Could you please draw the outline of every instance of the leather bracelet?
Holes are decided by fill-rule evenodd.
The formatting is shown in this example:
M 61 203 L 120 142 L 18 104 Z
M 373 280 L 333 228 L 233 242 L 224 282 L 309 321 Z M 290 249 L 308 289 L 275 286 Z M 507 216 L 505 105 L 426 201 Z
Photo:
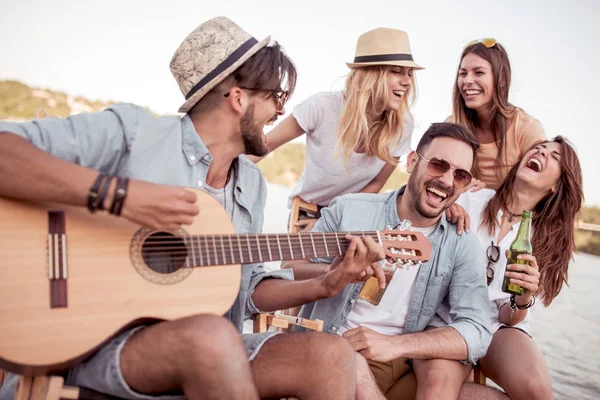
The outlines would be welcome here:
M 129 179 L 125 177 L 117 177 L 117 186 L 113 197 L 113 201 L 110 208 L 110 213 L 117 216 L 121 216 L 121 212 L 125 199 L 127 195 L 128 183 Z
M 98 206 L 98 191 L 101 184 L 103 180 L 107 175 L 103 173 L 99 173 L 89 191 L 88 196 L 87 207 L 90 212 L 93 213 L 97 210 Z
M 108 190 L 112 181 L 114 177 L 115 176 L 107 176 L 101 188 L 98 193 L 97 206 L 98 211 L 99 210 L 104 210 L 104 202 L 108 193 Z
M 514 294 L 510 296 L 510 308 L 514 310 L 515 309 L 517 309 L 522 310 L 531 308 L 534 304 L 535 304 L 536 300 L 535 296 L 532 296 L 531 300 L 526 304 L 521 306 L 522 305 L 517 305 L 515 300 L 515 296 Z

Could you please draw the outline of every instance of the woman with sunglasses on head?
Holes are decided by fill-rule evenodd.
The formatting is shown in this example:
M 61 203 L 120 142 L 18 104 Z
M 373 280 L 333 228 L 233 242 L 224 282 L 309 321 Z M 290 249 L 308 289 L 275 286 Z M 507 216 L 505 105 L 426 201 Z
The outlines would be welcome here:
M 306 158 L 304 172 L 290 194 L 289 205 L 297 197 L 320 208 L 327 206 L 333 198 L 343 194 L 361 192 L 378 193 L 382 188 L 394 170 L 400 158 L 411 151 L 411 137 L 413 129 L 413 120 L 409 107 L 416 93 L 414 72 L 424 68 L 414 62 L 407 33 L 397 29 L 377 28 L 359 36 L 354 61 L 346 64 L 350 69 L 343 91 L 321 92 L 313 95 L 295 107 L 292 114 L 285 119 L 266 136 L 268 150 L 273 151 L 282 145 L 306 133 Z M 297 225 L 309 231 L 317 220 L 313 218 L 299 221 Z M 453 208 L 454 213 L 448 216 L 458 221 L 460 211 Z
M 583 201 L 582 176 L 578 157 L 573 147 L 561 135 L 550 141 L 540 142 L 526 152 L 510 170 L 497 191 L 486 189 L 475 192 L 466 192 L 457 200 L 470 215 L 475 233 L 486 252 L 488 282 L 493 339 L 485 357 L 478 362 L 485 375 L 499 385 L 512 400 L 527 399 L 553 399 L 548 367 L 541 352 L 527 332 L 537 298 L 544 306 L 548 306 L 559 293 L 568 276 L 568 265 L 575 249 L 574 238 L 575 222 Z M 461 385 L 470 373 L 471 366 L 448 360 L 415 361 L 415 371 L 418 382 L 444 391 L 448 395 L 449 387 L 455 391 L 451 394 L 455 399 L 462 387 L 460 398 L 506 398 L 504 394 L 484 386 L 471 384 Z M 510 280 L 526 289 L 523 296 L 513 296 L 501 291 L 507 259 L 506 251 L 516 236 L 524 209 L 533 212 L 531 241 L 534 255 L 520 255 L 520 259 L 527 260 L 530 264 L 510 264 L 506 273 Z M 450 313 L 449 307 L 441 306 L 431 326 L 447 326 Z M 441 370 L 451 383 L 436 380 Z
M 511 104 L 508 98 L 511 81 L 511 68 L 506 50 L 494 39 L 483 39 L 469 43 L 462 52 L 453 92 L 453 108 L 452 115 L 448 120 L 469 127 L 474 133 L 480 145 L 477 155 L 477 161 L 473 171 L 476 179 L 473 184 L 475 188 L 485 187 L 496 190 L 510 169 L 519 159 L 522 153 L 536 142 L 545 139 L 544 131 L 539 121 L 528 115 L 524 110 Z

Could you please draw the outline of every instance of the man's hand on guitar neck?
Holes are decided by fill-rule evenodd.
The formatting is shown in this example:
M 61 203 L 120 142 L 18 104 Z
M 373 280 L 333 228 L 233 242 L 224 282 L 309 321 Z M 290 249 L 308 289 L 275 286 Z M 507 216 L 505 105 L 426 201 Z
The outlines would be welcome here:
M 153 229 L 176 230 L 184 224 L 191 224 L 195 216 L 200 212 L 196 204 L 197 197 L 195 193 L 182 187 L 156 184 L 138 180 L 130 180 L 128 194 L 122 209 L 122 216 L 135 223 L 143 225 Z M 105 205 L 111 203 L 114 190 L 110 190 L 110 198 L 106 198 Z
M 336 258 L 332 264 L 329 272 L 324 276 L 322 281 L 329 296 L 333 296 L 340 292 L 345 286 L 351 283 L 360 283 L 365 281 L 373 275 L 377 277 L 381 287 L 385 287 L 386 282 L 384 274 L 379 261 L 385 259 L 385 254 L 383 248 L 370 237 L 362 237 L 346 235 L 346 239 L 350 241 L 348 248 L 344 256 Z

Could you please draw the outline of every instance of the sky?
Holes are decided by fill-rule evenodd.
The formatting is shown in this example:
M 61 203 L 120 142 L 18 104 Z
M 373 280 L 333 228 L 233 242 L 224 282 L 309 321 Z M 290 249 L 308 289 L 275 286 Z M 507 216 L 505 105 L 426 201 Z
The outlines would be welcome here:
M 0 0 L 0 79 L 16 79 L 28 85 L 61 91 L 95 100 L 107 100 L 137 103 L 160 113 L 175 113 L 183 101 L 183 97 L 169 69 L 170 59 L 182 40 L 203 21 L 221 15 L 229 17 L 259 40 L 269 36 L 280 43 L 297 66 L 299 77 L 296 92 L 285 107 L 288 114 L 297 104 L 315 92 L 341 89 L 348 69 L 344 63 L 352 60 L 358 35 L 379 26 L 407 30 L 415 61 L 427 69 L 417 72 L 418 98 L 412 109 L 417 124 L 411 141 L 414 147 L 430 123 L 444 120 L 450 113 L 452 89 L 462 47 L 471 40 L 486 37 L 496 38 L 507 50 L 513 73 L 509 101 L 541 121 L 548 137 L 564 135 L 574 143 L 580 157 L 584 173 L 584 189 L 587 205 L 600 205 L 600 138 L 593 115 L 600 109 L 600 80 L 597 73 L 600 68 L 600 23 L 600 0 L 555 0 L 453 1 L 357 1 L 215 0 L 76 1 Z

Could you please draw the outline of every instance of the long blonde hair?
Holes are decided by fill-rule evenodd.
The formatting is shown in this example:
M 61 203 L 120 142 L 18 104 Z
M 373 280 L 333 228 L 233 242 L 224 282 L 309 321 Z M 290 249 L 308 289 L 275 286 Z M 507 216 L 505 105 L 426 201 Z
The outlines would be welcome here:
M 354 151 L 360 151 L 370 156 L 375 156 L 388 163 L 397 164 L 398 160 L 391 155 L 390 148 L 400 142 L 403 134 L 402 130 L 405 113 L 411 117 L 409 110 L 415 99 L 415 88 L 416 82 L 413 75 L 411 79 L 412 83 L 402 100 L 400 108 L 396 111 L 385 110 L 389 93 L 387 82 L 387 73 L 393 66 L 380 65 L 352 69 L 346 80 L 344 95 L 344 105 L 341 115 L 338 128 L 339 135 L 335 155 L 336 159 L 342 151 L 344 163 L 348 162 Z M 374 121 L 369 118 L 369 113 L 380 114 L 383 110 L 383 116 L 378 120 Z

